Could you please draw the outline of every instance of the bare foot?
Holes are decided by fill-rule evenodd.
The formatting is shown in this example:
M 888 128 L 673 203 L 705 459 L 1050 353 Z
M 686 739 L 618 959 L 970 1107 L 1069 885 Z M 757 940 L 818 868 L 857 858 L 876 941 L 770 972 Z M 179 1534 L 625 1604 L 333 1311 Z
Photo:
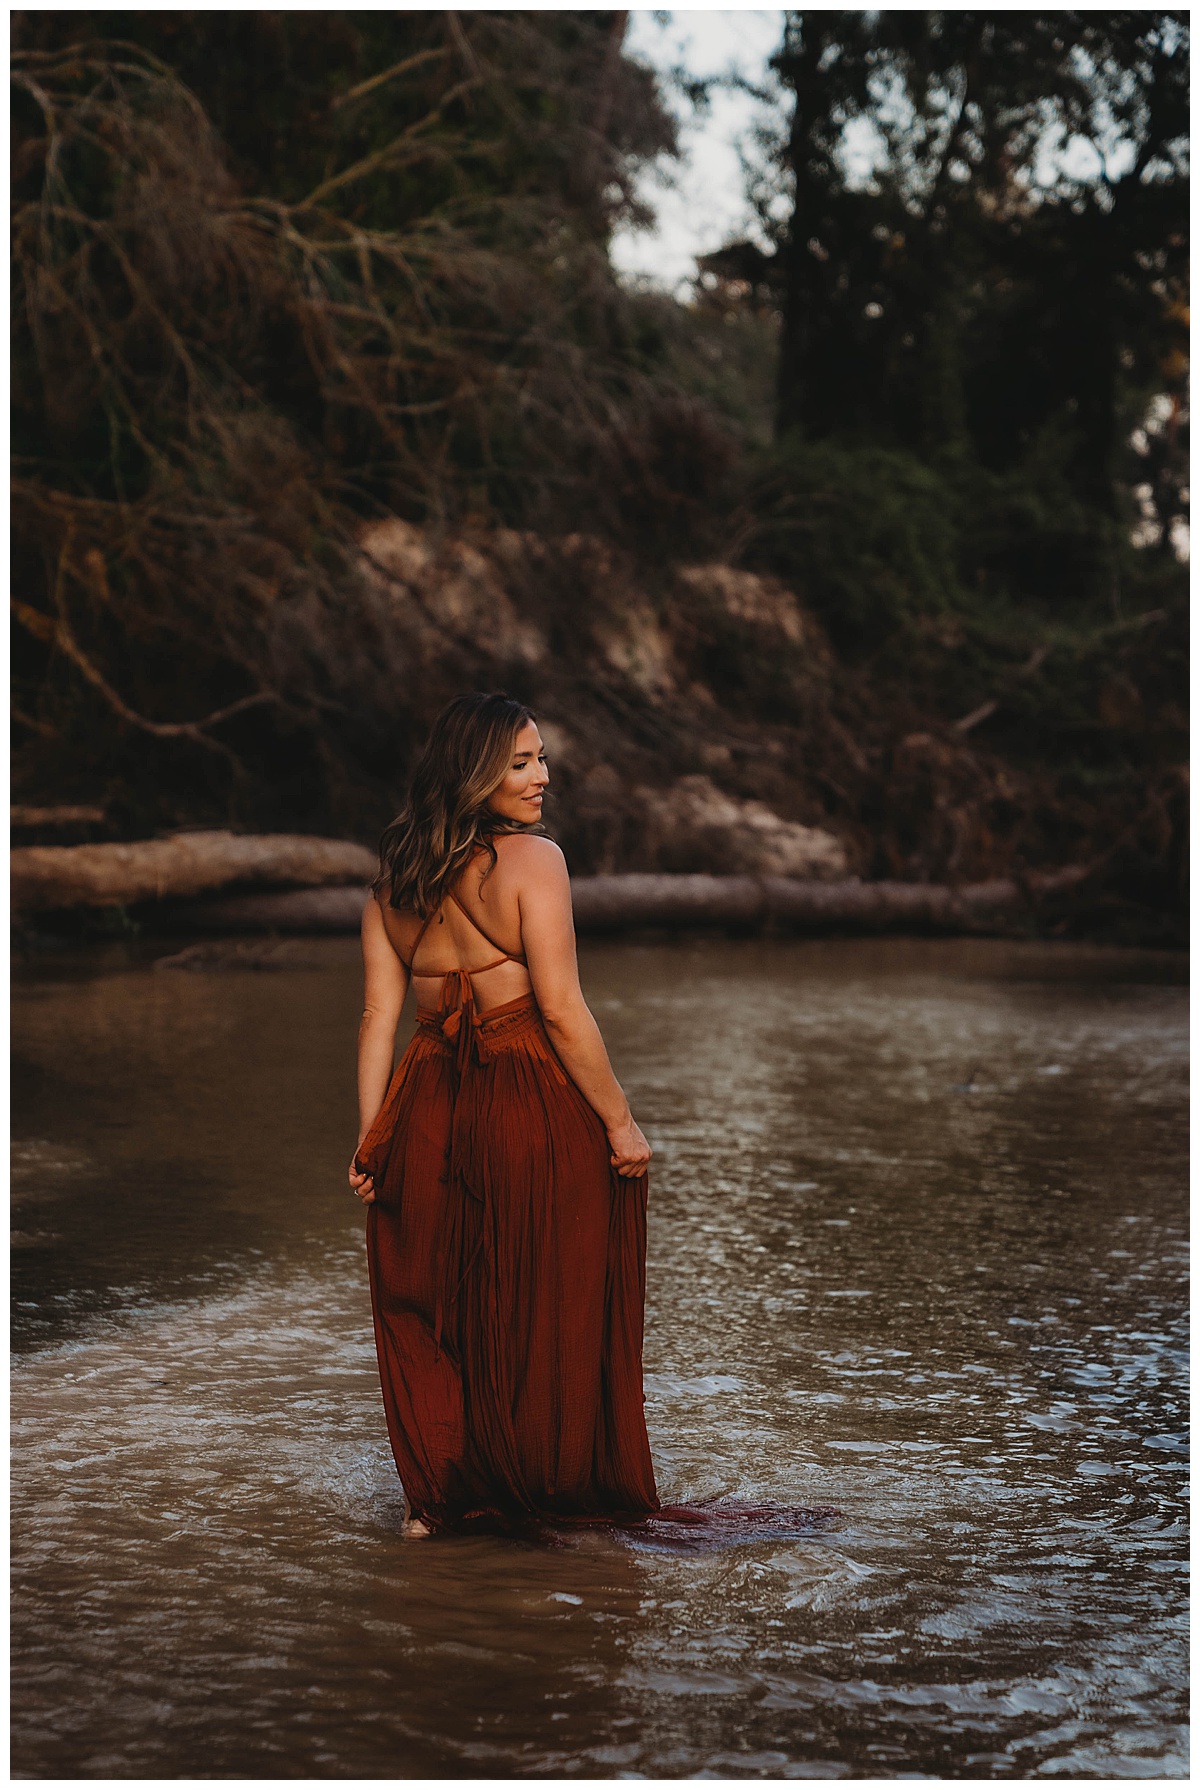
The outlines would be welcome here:
M 432 1532 L 429 1526 L 417 1517 L 405 1520 L 402 1526 L 402 1535 L 406 1538 L 414 1539 L 428 1537 Z

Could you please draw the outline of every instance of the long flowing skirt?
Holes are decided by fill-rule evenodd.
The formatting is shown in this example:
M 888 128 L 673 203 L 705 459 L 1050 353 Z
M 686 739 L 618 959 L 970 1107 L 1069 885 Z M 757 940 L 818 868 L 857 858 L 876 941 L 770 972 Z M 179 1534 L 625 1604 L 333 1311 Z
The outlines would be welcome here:
M 377 1200 L 368 1208 L 367 1245 L 379 1365 L 389 1439 L 411 1513 L 437 1529 L 486 1521 L 636 1519 L 659 1510 L 644 1417 L 641 1356 L 644 1319 L 647 1181 L 616 1176 L 603 1124 L 561 1067 L 530 995 L 482 1016 L 460 1011 L 457 1021 L 420 1009 L 416 1033 L 395 1074 L 383 1107 L 358 1152 L 359 1165 L 374 1176 Z

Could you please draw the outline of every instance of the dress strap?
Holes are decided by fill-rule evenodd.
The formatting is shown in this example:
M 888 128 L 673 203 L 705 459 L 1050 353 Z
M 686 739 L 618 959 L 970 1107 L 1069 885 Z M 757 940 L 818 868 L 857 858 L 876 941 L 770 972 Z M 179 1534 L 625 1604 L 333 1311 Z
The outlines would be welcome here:
M 414 972 L 415 958 L 419 947 L 434 917 L 433 912 L 424 919 L 410 952 L 409 958 L 405 966 L 411 976 Z
M 471 972 L 471 974 L 481 974 L 487 969 L 498 967 L 501 962 L 512 961 L 525 965 L 525 959 L 522 954 L 503 952 L 501 947 L 485 930 L 465 906 L 457 894 L 451 889 L 449 897 L 466 917 L 475 930 L 495 949 L 502 952 L 501 956 L 493 963 Z

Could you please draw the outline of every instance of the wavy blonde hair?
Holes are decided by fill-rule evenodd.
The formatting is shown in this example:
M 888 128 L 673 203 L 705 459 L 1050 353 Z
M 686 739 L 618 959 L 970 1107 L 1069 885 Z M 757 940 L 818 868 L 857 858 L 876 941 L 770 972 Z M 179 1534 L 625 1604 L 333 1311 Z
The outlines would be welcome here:
M 435 913 L 468 864 L 484 848 L 491 857 L 485 876 L 494 868 L 497 855 L 493 841 L 497 835 L 543 831 L 540 821 L 526 825 L 497 816 L 487 804 L 507 773 L 516 736 L 535 716 L 529 708 L 506 695 L 477 693 L 455 697 L 438 716 L 413 774 L 407 805 L 381 836 L 379 870 L 371 891 L 393 907 L 425 919 Z

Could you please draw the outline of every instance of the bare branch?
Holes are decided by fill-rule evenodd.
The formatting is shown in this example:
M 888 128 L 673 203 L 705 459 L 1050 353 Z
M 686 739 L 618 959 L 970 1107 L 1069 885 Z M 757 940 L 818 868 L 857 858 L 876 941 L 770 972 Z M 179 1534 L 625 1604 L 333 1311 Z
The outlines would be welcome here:
M 432 61 L 443 59 L 448 53 L 444 45 L 437 48 L 422 51 L 365 80 L 333 100 L 331 109 L 335 110 L 360 99 L 387 83 Z

